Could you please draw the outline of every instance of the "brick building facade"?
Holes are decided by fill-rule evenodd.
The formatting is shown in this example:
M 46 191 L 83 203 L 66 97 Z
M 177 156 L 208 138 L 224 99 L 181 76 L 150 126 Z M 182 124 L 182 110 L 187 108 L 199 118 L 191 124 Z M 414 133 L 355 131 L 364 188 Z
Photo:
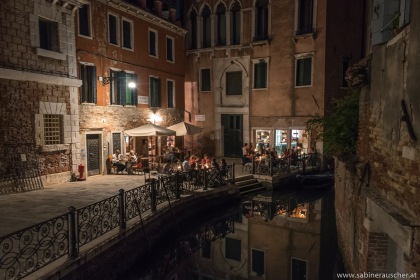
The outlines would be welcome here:
M 336 174 L 336 203 L 337 225 L 340 245 L 348 272 L 420 273 L 420 253 L 419 212 L 420 164 L 418 136 L 420 135 L 420 106 L 418 97 L 420 62 L 420 21 L 418 17 L 420 1 L 400 1 L 398 6 L 392 1 L 368 1 L 367 11 L 377 11 L 368 14 L 371 21 L 368 43 L 369 55 L 363 60 L 369 67 L 369 84 L 361 89 L 358 157 L 348 162 L 338 162 Z
M 152 6 L 149 1 L 107 1 L 97 0 L 87 2 L 77 15 L 76 31 L 78 73 L 80 78 L 84 83 L 80 90 L 79 101 L 80 107 L 81 159 L 86 166 L 88 175 L 102 174 L 106 173 L 106 161 L 117 149 L 124 153 L 132 149 L 143 156 L 148 156 L 150 146 L 159 149 L 159 143 L 151 142 L 154 138 L 141 137 L 129 138 L 125 137 L 123 131 L 137 127 L 150 122 L 166 127 L 184 120 L 184 86 L 185 58 L 184 37 L 187 32 L 176 23 L 175 9 L 161 1 L 154 1 Z M 129 82 L 135 82 L 136 88 L 129 88 Z
M 208 152 L 220 156 L 241 156 L 241 146 L 245 143 L 252 143 L 259 148 L 275 147 L 279 154 L 287 148 L 296 147 L 306 152 L 315 147 L 315 141 L 310 139 L 305 130 L 305 122 L 315 114 L 323 115 L 333 99 L 338 98 L 347 93 L 344 74 L 348 66 L 362 58 L 364 54 L 361 47 L 363 18 L 362 1 L 343 1 L 319 0 L 307 1 L 289 0 L 285 1 L 253 0 L 202 0 L 185 2 L 185 28 L 189 31 L 187 40 L 186 109 L 199 116 L 194 120 L 204 127 L 204 131 L 196 142 Z
M 0 116 L 0 131 L 1 135 L 0 154 L 2 159 L 0 163 L 2 192 L 17 187 L 23 190 L 41 186 L 33 183 L 32 178 L 42 178 L 44 183 L 70 179 L 70 170 L 78 163 L 79 147 L 78 87 L 83 83 L 77 78 L 75 37 L 74 30 L 74 13 L 83 3 L 77 0 L 67 1 L 22 0 L 16 1 L 2 1 L 0 15 Z

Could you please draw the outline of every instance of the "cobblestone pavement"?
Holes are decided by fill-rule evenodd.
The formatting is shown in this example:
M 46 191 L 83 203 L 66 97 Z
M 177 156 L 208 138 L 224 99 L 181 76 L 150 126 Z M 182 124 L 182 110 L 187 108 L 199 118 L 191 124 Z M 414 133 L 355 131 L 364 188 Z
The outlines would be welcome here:
M 144 184 L 144 175 L 98 175 L 89 177 L 84 181 L 68 182 L 45 186 L 44 189 L 14 194 L 0 195 L 0 236 L 3 236 L 58 216 L 67 213 L 70 206 L 80 208 L 94 203 L 101 200 L 118 194 L 120 189 L 128 190 L 140 186 Z M 236 166 L 235 170 L 236 176 L 241 176 L 242 168 L 240 159 L 227 159 L 228 164 L 235 162 Z

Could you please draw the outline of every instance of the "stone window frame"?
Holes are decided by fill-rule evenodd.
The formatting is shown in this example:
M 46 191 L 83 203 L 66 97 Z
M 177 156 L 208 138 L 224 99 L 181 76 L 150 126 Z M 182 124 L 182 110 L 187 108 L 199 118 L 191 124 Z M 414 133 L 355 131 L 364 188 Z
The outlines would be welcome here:
M 149 57 L 158 58 L 159 58 L 158 45 L 158 32 L 156 29 L 148 28 L 148 51 Z M 155 37 L 155 40 L 153 48 L 152 46 L 151 37 L 151 33 L 153 33 Z M 154 53 L 152 55 L 152 48 L 154 49 Z
M 35 114 L 35 132 L 36 136 L 35 139 L 36 145 L 41 147 L 42 151 L 47 152 L 58 151 L 63 150 L 67 150 L 72 141 L 71 116 L 67 112 L 67 103 L 42 102 L 42 100 L 39 105 L 39 114 Z M 62 115 L 62 144 L 57 144 L 47 145 L 45 142 L 44 128 L 45 130 L 44 121 L 44 115 Z
M 170 63 L 175 63 L 175 38 L 171 36 L 167 35 L 166 36 L 166 61 Z M 168 50 L 169 45 L 168 42 L 171 42 L 171 47 L 172 45 L 170 56 Z
M 171 79 L 167 79 L 166 83 L 167 95 L 167 108 L 176 108 L 176 98 L 175 84 L 175 80 Z M 172 107 L 169 107 L 169 83 L 172 83 Z
M 225 95 L 228 96 L 242 96 L 243 94 L 243 73 L 242 69 L 232 71 L 232 70 L 224 72 L 225 86 Z M 228 88 L 230 88 L 228 83 L 230 82 L 228 81 L 237 81 L 234 76 L 231 77 L 234 79 L 230 80 L 227 78 L 231 76 L 231 75 L 237 75 L 235 74 L 240 74 L 241 80 L 240 85 L 242 85 L 240 89 L 240 92 L 228 92 Z M 233 84 L 235 84 L 234 82 Z
M 125 50 L 134 51 L 134 24 L 133 20 L 129 19 L 125 17 L 122 17 L 121 20 L 121 48 Z M 124 46 L 124 38 L 126 34 L 124 32 L 124 22 L 126 22 L 130 24 L 130 33 L 129 35 L 131 47 L 128 47 Z
M 257 5 L 259 0 L 255 0 L 253 1 L 252 12 L 252 34 L 253 38 L 252 41 L 255 42 L 261 41 L 265 41 L 269 39 L 271 35 L 271 0 L 267 0 L 267 7 L 266 5 L 267 13 L 267 18 L 268 19 L 264 20 L 263 24 L 266 25 L 267 30 L 267 34 L 258 34 L 261 33 L 257 29 L 257 19 L 260 23 L 261 25 L 261 20 L 258 16 L 258 10 L 256 6 Z M 261 36 L 261 35 L 265 35 L 266 36 Z
M 313 85 L 314 64 L 314 53 L 312 52 L 307 52 L 309 53 L 296 54 L 295 57 L 295 62 L 294 81 L 294 86 L 295 88 L 299 88 L 312 87 Z M 306 85 L 297 85 L 298 65 L 298 61 L 301 60 L 306 59 L 310 58 L 311 58 L 311 77 L 310 84 Z
M 111 45 L 116 46 L 120 46 L 120 30 L 119 15 L 115 13 L 109 11 L 107 14 L 107 29 L 108 43 Z M 116 35 L 115 33 L 116 39 L 115 38 L 116 43 L 115 44 L 111 42 L 111 36 L 110 23 L 109 18 L 110 20 L 110 16 L 116 17 L 115 18 L 116 25 L 115 29 Z
M 251 263 L 250 272 L 251 276 L 253 276 L 264 277 L 266 273 L 266 251 L 262 249 L 255 248 L 251 248 Z M 253 253 L 254 251 L 258 251 L 263 253 L 264 260 L 264 272 L 261 274 L 260 274 L 252 269 L 254 269 L 254 257 Z
M 47 2 L 43 2 L 44 4 L 35 3 L 34 9 L 34 13 L 30 15 L 30 39 L 31 47 L 35 48 L 36 55 L 64 61 L 67 60 L 66 49 L 67 45 L 71 44 L 71 36 L 67 36 L 67 31 L 68 27 L 62 22 L 72 22 L 71 15 L 65 14 L 59 7 Z M 43 19 L 57 23 L 58 41 L 58 47 L 56 51 L 44 49 L 40 47 L 40 34 L 39 25 L 40 19 Z
M 89 35 L 85 35 L 80 33 L 80 12 L 80 8 L 78 11 L 77 15 L 78 24 L 78 28 L 77 33 L 78 31 L 78 36 L 90 39 L 93 39 L 92 21 L 92 7 L 91 3 L 87 3 L 82 6 L 88 6 L 88 23 Z
M 252 86 L 253 90 L 267 90 L 269 86 L 268 84 L 269 80 L 269 57 L 265 58 L 252 59 L 253 67 L 253 79 Z M 266 76 L 265 87 L 255 87 L 255 68 L 257 64 L 261 63 L 264 62 L 266 63 Z
M 312 1 L 311 5 L 312 11 L 311 20 L 310 18 L 311 24 L 311 30 L 300 30 L 299 27 L 299 23 L 301 18 L 299 8 L 302 0 L 295 0 L 295 18 L 294 31 L 295 37 L 304 37 L 309 35 L 312 36 L 314 35 L 316 29 L 317 15 L 317 0 L 310 0 Z
M 306 264 L 306 275 L 308 272 L 309 264 L 308 260 L 299 258 L 297 257 L 291 257 L 290 262 L 290 271 L 291 279 L 293 279 L 293 259 L 307 263 Z

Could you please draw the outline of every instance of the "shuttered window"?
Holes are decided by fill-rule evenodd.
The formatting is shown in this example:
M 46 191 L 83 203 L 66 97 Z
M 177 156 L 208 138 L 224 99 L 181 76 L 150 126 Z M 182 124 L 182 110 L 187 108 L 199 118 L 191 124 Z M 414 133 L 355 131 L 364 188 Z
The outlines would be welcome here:
M 240 71 L 237 71 L 233 72 L 226 72 L 226 95 L 242 95 L 242 72 Z
M 150 77 L 150 107 L 155 108 L 157 108 L 161 107 L 161 83 L 159 78 L 154 77 Z
M 310 86 L 312 83 L 312 57 L 306 57 L 308 58 L 303 58 L 297 59 L 296 64 L 296 86 Z
M 241 261 L 241 240 L 234 239 L 230 238 L 226 238 L 225 241 L 225 256 L 226 258 L 238 261 Z
M 267 64 L 265 61 L 261 61 L 258 63 L 254 64 L 254 87 L 255 89 L 262 88 L 267 88 Z
M 97 103 L 97 92 L 96 71 L 96 67 L 94 66 L 88 65 L 84 65 L 82 64 L 80 69 L 80 73 L 82 82 L 82 86 L 80 88 L 81 93 L 80 102 L 83 103 Z

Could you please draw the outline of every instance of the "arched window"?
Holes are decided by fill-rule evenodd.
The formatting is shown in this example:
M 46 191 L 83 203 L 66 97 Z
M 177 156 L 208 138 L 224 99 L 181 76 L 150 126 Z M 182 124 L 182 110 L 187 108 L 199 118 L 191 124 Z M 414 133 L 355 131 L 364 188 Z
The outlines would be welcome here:
M 241 34 L 241 21 L 240 6 L 238 2 L 239 1 L 235 1 L 231 8 L 230 26 L 231 30 L 231 45 L 236 45 L 240 44 Z
M 211 16 L 210 18 L 211 13 L 209 7 L 207 6 L 203 8 L 202 14 L 202 18 L 203 22 L 202 27 L 202 46 L 203 48 L 207 48 L 211 46 Z
M 217 20 L 217 45 L 220 46 L 226 45 L 226 15 L 225 17 L 226 10 L 225 6 L 223 4 L 219 4 L 216 10 Z
M 264 40 L 268 39 L 268 0 L 258 0 L 256 1 L 255 14 L 255 38 L 253 38 L 257 41 L 260 40 Z
M 197 49 L 197 13 L 194 11 L 192 11 L 190 15 L 191 32 L 190 37 L 190 48 L 193 49 Z

